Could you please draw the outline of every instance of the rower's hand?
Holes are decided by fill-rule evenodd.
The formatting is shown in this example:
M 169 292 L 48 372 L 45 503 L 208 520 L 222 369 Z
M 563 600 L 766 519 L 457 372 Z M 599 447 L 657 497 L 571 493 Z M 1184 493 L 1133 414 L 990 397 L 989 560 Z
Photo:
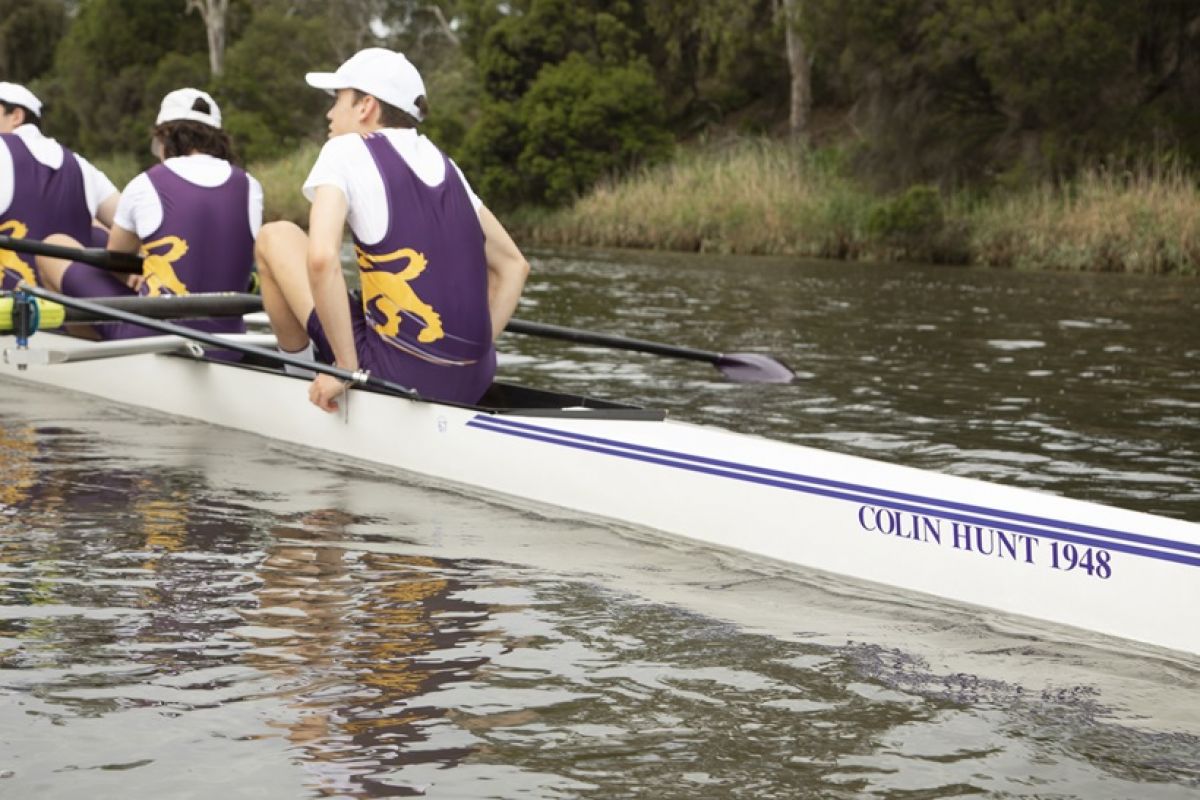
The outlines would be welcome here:
M 140 291 L 141 287 L 145 281 L 145 277 L 144 274 L 130 274 L 125 277 L 125 282 L 127 286 L 136 292 Z
M 320 374 L 311 382 L 309 390 L 309 398 L 312 403 L 323 410 L 330 413 L 337 411 L 339 407 L 338 398 L 346 392 L 347 384 L 329 375 Z

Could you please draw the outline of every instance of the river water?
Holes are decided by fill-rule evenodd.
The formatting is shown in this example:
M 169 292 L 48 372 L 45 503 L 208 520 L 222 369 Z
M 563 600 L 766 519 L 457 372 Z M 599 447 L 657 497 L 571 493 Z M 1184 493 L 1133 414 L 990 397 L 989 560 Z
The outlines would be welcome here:
M 534 513 L 258 438 L 6 381 L 0 393 L 0 798 L 370 798 L 933 798 L 937 797 L 1200 798 L 1200 661 L 889 592 L 585 520 Z M 502 377 L 666 408 L 678 418 L 1200 522 L 1200 282 L 1117 275 L 1050 274 L 622 253 L 538 252 L 520 316 L 715 350 L 773 352 L 802 375 L 788 386 L 734 385 L 706 365 L 508 335 Z

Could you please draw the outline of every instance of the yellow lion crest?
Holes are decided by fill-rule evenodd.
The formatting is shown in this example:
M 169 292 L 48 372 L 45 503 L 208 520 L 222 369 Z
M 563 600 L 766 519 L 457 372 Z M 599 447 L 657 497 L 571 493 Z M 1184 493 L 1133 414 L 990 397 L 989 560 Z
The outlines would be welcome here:
M 15 252 L 8 250 L 0 250 L 0 270 L 5 278 L 12 277 L 32 285 L 37 285 L 37 280 L 33 269 L 20 258 Z M 29 230 L 25 224 L 16 220 L 10 220 L 0 224 L 0 234 L 4 234 L 16 239 L 25 239 Z
M 386 322 L 373 324 L 373 328 L 383 336 L 398 337 L 402 318 L 401 312 L 409 312 L 415 316 L 425 325 L 416 338 L 423 343 L 432 343 L 444 337 L 441 317 L 430 305 L 421 300 L 409 284 L 427 268 L 427 261 L 424 255 L 410 248 L 404 248 L 382 255 L 371 255 L 356 247 L 357 262 L 361 272 L 364 308 L 369 310 L 373 308 L 384 314 Z M 398 274 L 377 269 L 377 264 L 401 260 L 407 258 L 408 264 Z
M 172 265 L 185 255 L 189 248 L 187 242 L 177 236 L 166 236 L 146 244 L 141 249 L 143 257 L 143 273 L 149 296 L 159 296 L 164 294 L 177 295 L 185 295 L 189 293 L 186 285 L 178 278 Z

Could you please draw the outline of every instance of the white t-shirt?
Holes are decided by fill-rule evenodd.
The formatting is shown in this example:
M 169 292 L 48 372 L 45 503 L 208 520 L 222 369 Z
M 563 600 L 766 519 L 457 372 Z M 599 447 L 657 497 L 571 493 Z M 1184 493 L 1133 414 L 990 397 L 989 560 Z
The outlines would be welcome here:
M 114 216 L 114 224 L 133 233 L 144 240 L 156 231 L 162 223 L 163 209 L 159 196 L 147 174 L 143 172 L 133 179 L 123 191 Z M 232 172 L 231 163 L 206 154 L 196 154 L 166 159 L 163 163 L 167 168 L 189 182 L 202 187 L 216 187 L 228 180 Z M 260 183 L 253 176 L 249 176 L 248 219 L 252 235 L 256 238 L 262 223 L 263 209 L 263 191 Z
M 13 131 L 29 149 L 35 159 L 50 168 L 57 169 L 62 165 L 65 151 L 55 140 L 43 135 L 39 128 L 31 124 L 23 124 Z M 116 187 L 106 176 L 80 155 L 75 154 L 83 177 L 85 199 L 90 214 L 94 217 L 99 206 L 117 192 Z M 12 203 L 15 183 L 12 155 L 7 144 L 0 139 L 0 213 L 6 212 Z
M 318 186 L 331 185 L 340 189 L 348 199 L 348 223 L 356 238 L 367 244 L 378 243 L 385 236 L 389 225 L 387 197 L 382 177 L 362 136 L 352 133 L 338 136 L 327 141 L 303 186 L 304 196 L 311 201 Z M 445 180 L 445 161 L 441 152 L 433 143 L 414 129 L 389 129 L 381 131 L 419 179 L 430 186 L 439 186 Z M 455 168 L 476 212 L 483 206 L 456 164 Z

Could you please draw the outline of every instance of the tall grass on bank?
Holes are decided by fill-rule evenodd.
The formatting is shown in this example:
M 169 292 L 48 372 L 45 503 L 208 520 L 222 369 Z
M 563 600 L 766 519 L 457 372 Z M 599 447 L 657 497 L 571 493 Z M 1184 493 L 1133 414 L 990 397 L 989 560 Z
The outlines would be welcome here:
M 764 140 L 752 140 L 721 148 L 704 148 L 682 152 L 674 161 L 643 170 L 631 176 L 602 183 L 568 209 L 549 213 L 527 212 L 514 216 L 514 226 L 529 238 L 543 243 L 757 254 L 791 254 L 843 258 L 859 256 L 865 241 L 871 198 L 843 177 L 836 151 L 801 154 L 784 145 Z
M 249 164 L 247 170 L 261 182 L 264 192 L 264 221 L 289 220 L 307 229 L 310 204 L 303 196 L 301 188 L 316 160 L 320 147 L 318 143 L 306 142 L 293 152 L 281 158 Z
M 1026 190 L 980 197 L 966 192 L 944 193 L 931 186 L 915 186 L 895 195 L 881 196 L 854 179 L 838 149 L 799 152 L 785 143 L 753 139 L 718 148 L 702 147 L 683 152 L 676 160 L 598 186 L 567 209 L 553 212 L 526 211 L 512 216 L 512 227 L 524 241 L 548 244 L 622 247 L 752 254 L 783 254 L 845 259 L 914 260 L 1024 268 L 1200 274 L 1200 203 L 1191 176 L 1181 169 L 1145 169 L 1117 175 L 1095 169 L 1066 184 L 1047 183 Z
M 1200 274 L 1200 204 L 1194 179 L 1177 166 L 1161 169 L 1148 166 L 1129 172 L 1116 173 L 1098 169 L 1089 170 L 1068 185 L 1042 185 L 1034 190 L 982 204 L 969 215 L 970 249 L 973 263 L 1024 268 L 1161 273 Z

